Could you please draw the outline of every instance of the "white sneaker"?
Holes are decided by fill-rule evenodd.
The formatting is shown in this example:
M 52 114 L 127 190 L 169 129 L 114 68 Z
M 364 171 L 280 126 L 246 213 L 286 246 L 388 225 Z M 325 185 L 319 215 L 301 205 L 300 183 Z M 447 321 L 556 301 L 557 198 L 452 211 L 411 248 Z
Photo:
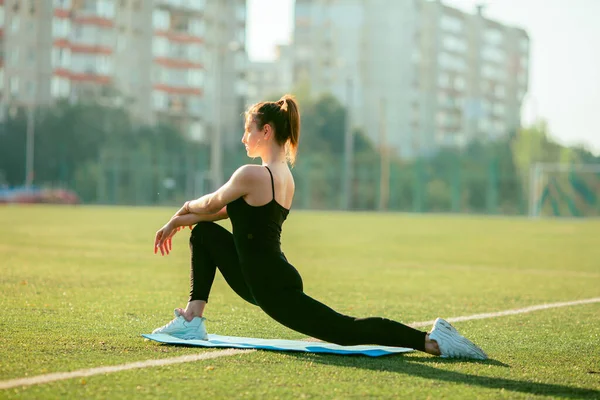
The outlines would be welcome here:
M 429 334 L 429 338 L 436 341 L 439 347 L 441 353 L 441 357 L 446 358 L 465 358 L 482 360 L 486 360 L 488 357 L 481 349 L 469 340 L 459 334 L 457 330 L 449 323 L 443 319 L 437 318 L 434 323 L 433 328 Z
M 205 325 L 205 318 L 195 317 L 189 322 L 175 310 L 174 313 L 176 318 L 162 327 L 155 329 L 151 334 L 167 334 L 185 340 L 208 340 L 208 337 Z

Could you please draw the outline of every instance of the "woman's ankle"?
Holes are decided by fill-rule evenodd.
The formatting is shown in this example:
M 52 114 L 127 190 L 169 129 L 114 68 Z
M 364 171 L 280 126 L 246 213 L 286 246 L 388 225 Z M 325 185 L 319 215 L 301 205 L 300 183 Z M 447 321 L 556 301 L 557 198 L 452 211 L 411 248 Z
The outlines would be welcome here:
M 183 310 L 183 315 L 186 320 L 190 321 L 196 317 L 202 317 L 206 302 L 201 300 L 195 300 L 188 302 L 187 306 L 185 310 Z
M 440 351 L 439 346 L 435 340 L 433 340 L 429 339 L 429 334 L 426 335 L 425 344 L 425 352 L 429 354 L 437 356 L 441 355 Z

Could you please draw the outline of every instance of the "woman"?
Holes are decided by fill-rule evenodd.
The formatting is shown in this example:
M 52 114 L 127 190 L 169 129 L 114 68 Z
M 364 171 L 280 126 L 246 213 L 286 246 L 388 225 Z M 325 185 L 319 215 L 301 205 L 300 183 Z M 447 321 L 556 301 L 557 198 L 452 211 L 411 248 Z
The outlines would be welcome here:
M 300 134 L 300 116 L 297 103 L 291 96 L 286 95 L 276 102 L 263 102 L 253 105 L 246 113 L 243 141 L 248 157 L 261 157 L 262 165 L 244 165 L 233 174 L 229 181 L 215 192 L 185 203 L 169 222 L 155 234 L 155 253 L 169 254 L 172 236 L 183 227 L 194 225 L 190 239 L 191 261 L 191 292 L 187 307 L 175 309 L 175 319 L 152 333 L 164 333 L 187 339 L 207 339 L 203 315 L 217 267 L 234 291 L 248 302 L 258 306 L 275 320 L 291 329 L 315 338 L 342 345 L 371 344 L 411 348 L 444 357 L 454 357 L 483 359 L 487 358 L 484 352 L 457 332 L 448 322 L 438 318 L 429 334 L 388 319 L 376 317 L 359 319 L 341 314 L 303 293 L 303 282 L 298 272 L 286 259 L 280 248 L 281 227 L 291 208 L 295 185 L 288 164 L 294 162 Z M 212 221 L 231 218 L 233 234 Z

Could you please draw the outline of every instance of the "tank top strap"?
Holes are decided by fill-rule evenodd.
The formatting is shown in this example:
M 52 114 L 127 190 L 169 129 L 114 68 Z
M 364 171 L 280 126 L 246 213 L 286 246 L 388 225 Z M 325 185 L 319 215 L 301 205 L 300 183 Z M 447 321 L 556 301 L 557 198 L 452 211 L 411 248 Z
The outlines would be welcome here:
M 274 181 L 272 173 L 268 166 L 265 166 L 269 173 L 271 178 L 272 189 L 273 201 L 275 198 Z

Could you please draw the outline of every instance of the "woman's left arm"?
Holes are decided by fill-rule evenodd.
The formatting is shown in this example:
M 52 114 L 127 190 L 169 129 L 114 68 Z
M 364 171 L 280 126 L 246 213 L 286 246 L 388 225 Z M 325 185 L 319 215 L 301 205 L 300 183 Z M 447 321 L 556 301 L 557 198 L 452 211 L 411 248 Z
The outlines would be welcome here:
M 156 232 L 154 246 L 154 252 L 161 251 L 161 254 L 168 254 L 171 249 L 171 238 L 181 226 L 190 225 L 202 220 L 213 220 L 212 216 L 215 216 L 214 220 L 226 218 L 226 210 L 223 208 L 230 202 L 249 193 L 256 180 L 258 173 L 258 168 L 253 165 L 246 165 L 239 168 L 225 184 L 215 192 L 205 195 L 198 199 L 186 202 L 176 214 L 171 219 L 166 225 Z
M 223 186 L 214 192 L 203 196 L 198 199 L 186 202 L 182 208 L 178 211 L 177 215 L 183 215 L 187 213 L 201 214 L 212 214 L 216 213 L 232 201 L 249 193 L 251 188 L 256 180 L 258 170 L 252 165 L 246 165 L 239 168 Z

